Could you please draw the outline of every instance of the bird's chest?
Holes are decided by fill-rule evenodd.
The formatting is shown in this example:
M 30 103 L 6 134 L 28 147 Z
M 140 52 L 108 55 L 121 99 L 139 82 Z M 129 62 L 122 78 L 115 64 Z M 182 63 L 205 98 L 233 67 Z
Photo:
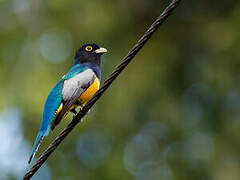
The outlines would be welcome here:
M 84 91 L 78 99 L 79 100 L 81 104 L 85 104 L 89 99 L 90 101 L 90 99 L 97 91 L 99 89 L 100 83 L 98 79 L 97 77 L 96 79 L 96 75 L 94 81 L 85 91 Z

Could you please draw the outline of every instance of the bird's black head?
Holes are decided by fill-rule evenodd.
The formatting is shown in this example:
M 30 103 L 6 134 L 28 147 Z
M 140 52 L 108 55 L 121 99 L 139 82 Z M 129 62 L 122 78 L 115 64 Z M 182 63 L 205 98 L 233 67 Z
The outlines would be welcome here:
M 101 64 L 101 58 L 104 53 L 108 51 L 104 48 L 99 47 L 97 44 L 93 43 L 89 44 L 86 44 L 81 47 L 76 53 L 75 57 L 75 61 L 74 64 L 82 64 L 86 63 L 95 64 L 100 66 Z

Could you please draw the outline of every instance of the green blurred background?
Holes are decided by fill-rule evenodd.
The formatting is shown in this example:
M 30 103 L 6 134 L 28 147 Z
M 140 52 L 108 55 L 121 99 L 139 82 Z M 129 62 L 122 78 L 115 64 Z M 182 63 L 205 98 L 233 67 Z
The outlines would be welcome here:
M 240 61 L 239 57 L 240 37 L 240 2 L 235 0 L 215 0 L 183 1 L 174 13 L 139 53 L 134 60 L 99 100 L 88 115 L 58 148 L 33 178 L 33 180 L 96 180 L 131 180 L 184 180 L 188 179 L 211 180 L 238 180 L 240 176 L 240 98 L 239 73 Z M 72 66 L 75 51 L 85 42 L 95 42 L 108 49 L 108 53 L 104 56 L 102 82 L 170 1 L 166 0 L 104 0 L 100 1 L 94 0 L 83 1 L 79 0 L 0 0 L 0 142 L 0 179 L 20 179 L 29 167 L 27 163 L 32 146 L 40 126 L 44 102 L 51 88 Z M 68 115 L 50 136 L 44 139 L 37 156 L 43 151 L 71 119 L 73 115 Z

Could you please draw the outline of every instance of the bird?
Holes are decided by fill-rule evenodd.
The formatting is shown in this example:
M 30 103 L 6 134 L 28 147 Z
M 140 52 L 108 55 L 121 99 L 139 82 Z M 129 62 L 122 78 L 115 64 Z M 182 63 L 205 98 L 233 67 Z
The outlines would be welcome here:
M 81 107 L 88 102 L 98 89 L 99 89 L 101 76 L 101 65 L 103 54 L 107 52 L 106 48 L 101 47 L 95 43 L 88 43 L 79 48 L 76 52 L 73 65 L 71 69 L 64 75 L 52 89 L 49 94 L 47 98 L 45 103 L 43 112 L 41 125 L 34 144 L 32 150 L 28 163 L 30 164 L 36 153 L 40 144 L 44 137 L 48 135 L 50 131 L 54 129 L 60 122 L 63 117 L 68 113 L 71 112 L 75 115 L 77 114 L 76 108 Z

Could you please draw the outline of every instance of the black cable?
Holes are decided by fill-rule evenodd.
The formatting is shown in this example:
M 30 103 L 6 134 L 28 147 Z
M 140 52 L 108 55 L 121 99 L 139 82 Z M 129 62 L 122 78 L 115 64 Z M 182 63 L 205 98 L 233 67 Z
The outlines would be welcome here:
M 129 52 L 126 56 L 114 70 L 107 78 L 104 82 L 103 85 L 81 110 L 73 119 L 67 126 L 56 138 L 42 154 L 40 157 L 28 172 L 24 175 L 23 180 L 28 180 L 32 177 L 48 158 L 51 154 L 58 146 L 67 136 L 72 130 L 81 120 L 84 116 L 95 103 L 102 95 L 118 76 L 124 68 L 128 65 L 138 52 L 151 37 L 152 35 L 159 27 L 171 13 L 177 6 L 180 2 L 182 0 L 173 0 L 169 5 L 155 21 L 136 44 Z

